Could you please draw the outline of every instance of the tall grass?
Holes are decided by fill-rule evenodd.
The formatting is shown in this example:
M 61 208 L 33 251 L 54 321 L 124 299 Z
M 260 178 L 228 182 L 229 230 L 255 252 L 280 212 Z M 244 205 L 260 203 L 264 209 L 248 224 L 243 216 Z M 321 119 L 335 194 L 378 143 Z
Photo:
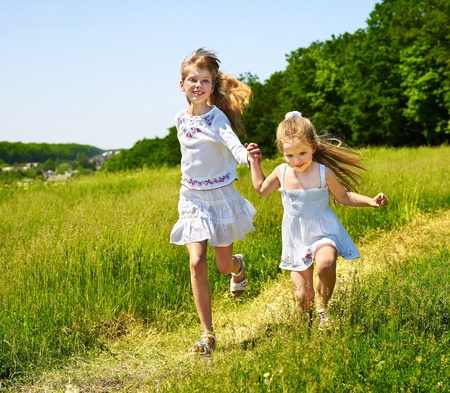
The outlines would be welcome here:
M 159 392 L 223 392 L 230 391 L 255 392 L 374 392 L 443 392 L 449 390 L 450 370 L 450 355 L 448 349 L 450 345 L 450 272 L 449 268 L 450 254 L 448 250 L 425 257 L 406 260 L 404 264 L 392 265 L 389 270 L 370 275 L 362 282 L 355 275 L 349 279 L 353 282 L 338 293 L 340 301 L 335 303 L 332 311 L 334 328 L 327 332 L 321 332 L 298 320 L 298 315 L 288 314 L 283 323 L 268 327 L 255 335 L 250 350 L 234 349 L 214 357 L 211 361 L 186 364 L 183 369 L 175 371 L 184 378 L 172 375 L 162 382 Z M 155 391 L 153 381 L 148 382 L 149 391 Z
M 33 370 L 61 365 L 71 355 L 102 349 L 105 340 L 125 334 L 134 320 L 170 330 L 197 320 L 189 284 L 189 272 L 185 248 L 171 245 L 168 240 L 171 229 L 177 218 L 177 206 L 180 175 L 177 167 L 120 174 L 99 174 L 95 176 L 72 179 L 66 183 L 36 183 L 27 188 L 7 187 L 0 190 L 0 336 L 0 379 Z M 409 222 L 417 215 L 449 209 L 449 187 L 450 147 L 411 149 L 363 149 L 369 171 L 363 174 L 362 192 L 372 196 L 381 191 L 387 193 L 390 203 L 386 209 L 357 209 L 337 206 L 336 210 L 344 225 L 356 241 Z M 259 210 L 255 222 L 257 231 L 235 245 L 236 250 L 245 254 L 248 261 L 248 274 L 252 276 L 252 287 L 242 302 L 251 300 L 266 282 L 277 277 L 281 244 L 280 240 L 282 208 L 278 192 L 262 199 L 253 191 L 248 169 L 241 167 L 236 187 Z M 229 277 L 223 277 L 212 267 L 209 272 L 214 298 L 224 297 Z M 280 161 L 264 161 L 266 173 Z M 208 258 L 213 266 L 213 254 L 209 253 Z

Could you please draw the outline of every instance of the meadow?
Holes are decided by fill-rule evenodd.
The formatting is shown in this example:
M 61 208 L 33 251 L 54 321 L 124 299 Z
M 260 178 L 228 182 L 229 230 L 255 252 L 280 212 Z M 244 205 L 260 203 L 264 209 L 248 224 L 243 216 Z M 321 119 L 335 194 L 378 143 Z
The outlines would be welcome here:
M 33 385 L 46 373 L 64 369 L 76 359 L 94 359 L 125 343 L 130 348 L 137 348 L 144 334 L 167 332 L 172 339 L 158 353 L 141 354 L 141 362 L 155 363 L 166 346 L 174 346 L 184 353 L 201 332 L 190 292 L 188 258 L 185 248 L 169 244 L 168 237 L 178 215 L 179 168 L 159 168 L 116 174 L 101 173 L 58 183 L 37 182 L 24 186 L 2 187 L 0 193 L 0 377 L 4 391 L 42 391 L 64 391 L 63 377 L 49 389 Z M 331 308 L 336 328 L 323 335 L 299 321 L 297 313 L 291 310 L 289 301 L 280 301 L 275 320 L 255 325 L 252 335 L 237 342 L 232 339 L 209 360 L 185 360 L 177 351 L 174 363 L 164 357 L 162 372 L 136 378 L 116 377 L 116 384 L 99 384 L 79 391 L 186 391 L 311 392 L 450 391 L 450 333 L 450 258 L 448 216 L 450 201 L 450 146 L 411 149 L 367 148 L 361 150 L 368 170 L 362 174 L 361 194 L 372 195 L 382 191 L 389 197 L 389 207 L 381 209 L 365 209 L 334 206 L 336 212 L 356 243 L 364 249 L 393 234 L 413 237 L 416 254 L 397 258 L 401 264 L 386 260 L 396 243 L 383 243 L 375 248 L 385 267 L 363 276 L 353 273 L 346 277 L 347 284 L 338 289 Z M 230 328 L 237 338 L 239 322 L 265 317 L 264 304 L 273 302 L 273 287 L 289 294 L 290 288 L 278 265 L 281 248 L 281 201 L 278 192 L 263 198 L 254 193 L 248 168 L 239 167 L 239 180 L 235 186 L 258 210 L 255 224 L 257 231 L 235 245 L 235 251 L 245 254 L 250 288 L 237 302 L 228 294 L 229 277 L 223 277 L 212 267 L 209 272 L 216 312 L 227 317 L 221 329 Z M 266 174 L 283 160 L 277 159 L 263 162 Z M 429 223 L 441 219 L 436 232 L 425 236 Z M 231 318 L 238 308 L 249 313 L 237 319 Z M 101 380 L 103 375 L 91 370 L 92 379 Z M 215 261 L 211 251 L 207 256 L 211 267 Z M 422 227 L 416 223 L 421 219 L 428 223 Z

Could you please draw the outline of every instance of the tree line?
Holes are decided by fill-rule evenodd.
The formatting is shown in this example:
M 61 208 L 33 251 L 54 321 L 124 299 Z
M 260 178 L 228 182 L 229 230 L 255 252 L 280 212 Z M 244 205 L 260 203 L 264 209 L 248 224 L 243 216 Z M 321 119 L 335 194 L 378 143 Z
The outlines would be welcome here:
M 42 163 L 48 160 L 57 161 L 72 161 L 76 160 L 77 156 L 84 155 L 88 158 L 91 158 L 104 152 L 104 150 L 88 145 L 82 145 L 70 143 L 66 144 L 31 143 L 14 142 L 0 142 L 0 162 L 1 162 L 11 165 L 29 163 Z
M 247 72 L 239 77 L 252 87 L 253 99 L 245 112 L 243 121 L 246 131 L 245 140 L 257 142 L 261 146 L 266 157 L 273 157 L 277 151 L 274 143 L 276 127 L 287 112 L 297 110 L 312 120 L 318 131 L 324 129 L 339 137 L 349 146 L 379 145 L 396 147 L 403 146 L 437 145 L 448 142 L 450 134 L 450 2 L 446 0 L 385 0 L 376 4 L 367 21 L 367 27 L 352 34 L 347 33 L 323 42 L 316 41 L 306 48 L 298 48 L 286 56 L 287 65 L 285 70 L 272 74 L 268 80 L 261 82 L 258 77 Z M 173 126 L 165 138 L 147 139 L 137 142 L 134 147 L 108 161 L 104 167 L 110 171 L 130 169 L 145 166 L 177 165 L 180 160 L 176 131 Z
M 367 28 L 351 34 L 345 34 L 325 42 L 317 42 L 306 48 L 300 48 L 288 55 L 286 70 L 273 75 L 263 84 L 249 74 L 246 79 L 255 92 L 255 98 L 246 115 L 245 125 L 252 139 L 258 139 L 274 149 L 273 132 L 285 113 L 292 110 L 298 110 L 311 119 L 318 129 L 326 129 L 343 138 L 348 145 L 358 146 L 369 145 L 404 146 L 437 145 L 448 141 L 450 130 L 450 2 L 446 0 L 386 0 L 375 6 L 367 22 Z
M 66 172 L 75 170 L 82 173 L 94 172 L 96 168 L 96 162 L 92 159 L 105 151 L 89 145 L 66 144 L 29 143 L 13 142 L 0 142 L 0 184 L 9 184 L 26 179 L 45 178 L 49 171 L 53 173 L 62 174 Z

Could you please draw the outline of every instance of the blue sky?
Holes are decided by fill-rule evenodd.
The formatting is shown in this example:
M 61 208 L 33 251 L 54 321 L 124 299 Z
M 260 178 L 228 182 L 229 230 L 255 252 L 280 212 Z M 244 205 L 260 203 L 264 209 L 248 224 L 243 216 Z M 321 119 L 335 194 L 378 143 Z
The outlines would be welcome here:
M 184 57 L 201 46 L 216 51 L 221 62 L 221 70 L 236 77 L 246 72 L 256 75 L 263 81 L 276 71 L 284 70 L 286 66 L 286 55 L 301 47 L 308 47 L 313 41 L 323 41 L 347 32 L 351 33 L 366 26 L 366 22 L 377 1 L 369 0 L 278 0 L 174 1 L 134 0 L 0 0 L 0 141 L 50 143 L 74 143 L 92 145 L 103 149 L 130 148 L 139 140 L 166 136 L 177 111 L 186 106 L 186 100 L 179 88 L 179 68 Z

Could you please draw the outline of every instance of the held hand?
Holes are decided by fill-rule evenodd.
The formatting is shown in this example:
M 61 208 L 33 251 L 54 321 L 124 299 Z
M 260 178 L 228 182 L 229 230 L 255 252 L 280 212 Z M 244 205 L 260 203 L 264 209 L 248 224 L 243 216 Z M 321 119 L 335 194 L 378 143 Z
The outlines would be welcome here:
M 374 206 L 377 207 L 384 206 L 388 204 L 387 198 L 386 197 L 383 193 L 379 193 L 378 195 L 373 198 L 374 201 L 376 205 Z
M 248 156 L 248 160 L 250 163 L 254 163 L 259 164 L 261 163 L 262 154 L 260 149 L 256 143 L 246 143 L 243 145 L 247 148 Z

